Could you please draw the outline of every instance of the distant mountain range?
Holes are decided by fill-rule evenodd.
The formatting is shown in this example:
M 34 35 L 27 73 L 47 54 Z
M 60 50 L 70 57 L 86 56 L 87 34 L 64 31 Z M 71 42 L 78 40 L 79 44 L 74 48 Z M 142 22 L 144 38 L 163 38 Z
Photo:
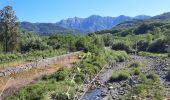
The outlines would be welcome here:
M 80 18 L 76 17 L 72 18 L 69 18 L 65 20 L 62 20 L 56 23 L 35 23 L 25 22 L 21 22 L 21 26 L 24 30 L 32 32 L 36 32 L 42 34 L 42 35 L 52 33 L 61 33 L 68 34 L 66 33 L 76 34 L 78 33 L 83 34 L 85 33 L 98 31 L 103 30 L 110 29 L 115 26 L 121 23 L 128 21 L 139 20 L 144 20 L 152 18 L 149 16 L 144 15 L 140 15 L 135 17 L 132 17 L 121 15 L 117 17 L 112 17 L 106 16 L 108 17 L 104 17 L 97 15 L 93 15 L 87 18 Z
M 135 19 L 146 19 L 150 18 L 150 16 L 140 15 L 141 16 L 132 17 L 121 15 L 118 17 L 102 17 L 97 15 L 93 15 L 87 18 L 80 18 L 76 17 L 67 19 L 66 20 L 62 20 L 59 22 L 57 24 L 63 27 L 68 28 L 80 30 L 86 32 L 93 32 L 102 30 L 107 29 L 109 29 L 116 25 L 126 21 L 131 21 Z
M 119 35 L 124 35 L 122 36 L 129 34 L 133 32 L 136 34 L 141 34 L 149 32 L 151 32 L 156 29 L 161 30 L 169 30 L 170 28 L 170 12 L 166 12 L 168 13 L 164 13 L 150 18 L 146 20 L 135 20 L 123 22 L 113 27 L 113 28 L 100 31 L 95 32 L 98 34 L 100 34 L 109 33 Z

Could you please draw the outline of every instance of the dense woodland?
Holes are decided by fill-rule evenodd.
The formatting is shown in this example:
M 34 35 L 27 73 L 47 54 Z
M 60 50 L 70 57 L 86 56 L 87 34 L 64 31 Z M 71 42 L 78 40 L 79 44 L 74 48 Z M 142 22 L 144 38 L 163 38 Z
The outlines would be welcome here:
M 81 56 L 81 61 L 72 69 L 62 68 L 53 74 L 45 76 L 41 80 L 34 84 L 29 86 L 22 89 L 13 96 L 7 98 L 7 100 L 43 100 L 47 98 L 49 91 L 52 91 L 53 97 L 57 98 L 57 100 L 64 100 L 71 99 L 73 95 L 73 88 L 75 83 L 82 84 L 88 72 L 88 78 L 95 75 L 99 71 L 101 70 L 104 65 L 112 61 L 122 62 L 128 58 L 130 54 L 135 54 L 136 51 L 139 54 L 148 54 L 152 55 L 157 54 L 166 54 L 170 53 L 170 49 L 169 45 L 170 39 L 170 23 L 167 21 L 162 21 L 160 16 L 156 19 L 147 20 L 142 22 L 138 20 L 124 23 L 118 25 L 110 30 L 106 30 L 94 33 L 90 33 L 87 35 L 82 35 L 60 34 L 53 34 L 49 36 L 40 36 L 36 33 L 28 32 L 20 28 L 20 24 L 11 6 L 7 6 L 0 10 L 0 63 L 2 64 L 23 59 L 28 60 L 35 60 L 39 58 L 45 58 L 69 52 L 81 51 L 85 52 Z M 68 84 L 71 88 L 69 93 L 65 91 Z M 76 73 L 74 80 L 67 80 L 73 78 L 73 73 Z M 119 78 L 114 76 L 112 80 L 119 80 Z M 71 70 L 72 74 L 68 74 Z M 109 47 L 112 49 L 105 49 Z M 165 13 L 163 16 L 167 16 Z M 46 84 L 49 87 L 45 87 Z M 126 80 L 126 75 L 124 75 Z M 138 66 L 138 64 L 135 65 Z

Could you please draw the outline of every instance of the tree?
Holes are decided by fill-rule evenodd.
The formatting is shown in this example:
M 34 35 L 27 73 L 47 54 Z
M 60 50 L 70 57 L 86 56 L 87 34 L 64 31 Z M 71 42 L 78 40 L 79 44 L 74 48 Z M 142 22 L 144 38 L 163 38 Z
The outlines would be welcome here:
M 113 35 L 112 37 L 112 34 L 108 33 L 103 35 L 103 39 L 105 46 L 111 46 L 113 44 L 112 39 Z
M 166 35 L 167 45 L 166 44 L 167 49 L 166 49 L 168 53 L 169 58 L 170 56 L 170 35 L 169 31 Z
M 32 50 L 45 50 L 50 49 L 50 45 L 46 45 L 48 44 L 44 41 L 43 40 L 42 38 L 37 35 L 33 33 L 25 33 L 27 34 L 22 34 L 20 41 L 20 48 L 21 52 L 28 52 Z
M 154 43 L 151 43 L 148 49 L 149 52 L 158 53 L 163 53 L 168 52 L 166 50 L 167 46 L 166 48 L 168 41 L 163 39 L 159 39 L 154 41 L 152 42 Z
M 129 53 L 132 52 L 132 51 L 129 45 L 126 44 L 122 42 L 118 42 L 118 43 L 112 45 L 112 49 L 115 50 L 123 50 Z
M 16 45 L 18 44 L 17 37 L 19 30 L 19 23 L 15 14 L 12 7 L 11 6 L 7 6 L 5 7 L 1 10 L 0 11 L 0 31 L 1 29 L 0 33 L 0 37 L 3 43 L 4 47 L 4 51 L 6 52 L 10 52 L 16 50 L 18 46 Z

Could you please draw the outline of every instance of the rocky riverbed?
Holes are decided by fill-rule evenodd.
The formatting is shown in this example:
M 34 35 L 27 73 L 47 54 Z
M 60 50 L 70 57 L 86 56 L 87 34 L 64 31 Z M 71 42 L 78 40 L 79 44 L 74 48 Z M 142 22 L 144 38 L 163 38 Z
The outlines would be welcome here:
M 154 96 L 157 90 L 158 91 L 160 96 L 158 96 L 163 98 L 161 99 L 168 100 L 169 97 L 170 83 L 166 78 L 168 70 L 169 65 L 167 60 L 158 59 L 154 58 L 139 56 L 136 57 L 132 56 L 132 58 L 124 62 L 120 63 L 113 63 L 107 66 L 98 76 L 91 87 L 93 87 L 91 90 L 90 88 L 83 97 L 82 100 L 115 100 L 129 98 L 127 99 L 138 100 L 143 99 L 147 100 L 151 100 L 154 99 Z M 113 71 L 117 71 L 122 70 L 128 68 L 131 63 L 135 61 L 135 62 L 139 62 L 143 65 L 141 69 L 141 73 L 146 76 L 148 82 L 144 83 L 143 82 L 140 75 L 131 75 L 131 77 L 125 80 L 120 81 L 116 82 L 110 82 L 108 81 L 112 75 Z M 137 86 L 141 85 L 142 86 L 141 84 L 143 84 L 149 88 L 152 88 L 147 90 L 142 96 L 134 95 L 135 94 L 134 91 L 139 91 L 135 90 Z M 149 77 L 150 79 L 149 75 L 152 73 L 157 74 L 159 81 L 154 83 L 151 81 L 150 83 Z M 146 97 L 144 98 L 144 97 L 146 94 Z

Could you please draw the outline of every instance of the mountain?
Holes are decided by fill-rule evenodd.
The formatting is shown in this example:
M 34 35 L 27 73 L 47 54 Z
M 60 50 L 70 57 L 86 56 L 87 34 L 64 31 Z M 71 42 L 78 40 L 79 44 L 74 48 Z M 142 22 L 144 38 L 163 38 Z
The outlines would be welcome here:
M 133 17 L 136 19 L 142 19 L 140 20 L 144 19 L 143 20 L 151 18 L 150 16 L 144 15 L 140 15 Z
M 154 16 L 146 20 L 142 20 L 136 19 L 131 21 L 127 21 L 119 24 L 110 29 L 99 31 L 95 33 L 100 34 L 102 34 L 109 33 L 117 35 L 121 35 L 124 36 L 132 33 L 132 32 L 136 34 L 143 34 L 149 32 L 153 32 L 155 29 L 155 31 L 159 30 L 163 32 L 165 32 L 165 30 L 169 30 L 170 26 L 170 12 L 166 12 L 168 13 L 159 14 L 161 15 Z M 136 17 L 140 17 L 140 19 L 142 19 L 141 15 Z
M 127 21 L 131 21 L 139 19 L 146 20 L 144 19 L 149 19 L 150 17 L 145 15 L 141 15 L 134 17 L 130 17 L 122 15 L 121 15 L 117 17 L 112 17 L 106 16 L 108 17 L 104 17 L 97 15 L 93 15 L 86 18 L 80 18 L 76 17 L 72 18 L 69 18 L 65 20 L 62 20 L 56 23 L 35 23 L 25 22 L 21 22 L 21 27 L 25 30 L 30 32 L 34 32 L 39 33 L 42 35 L 48 35 L 50 33 L 58 33 L 69 34 L 67 33 L 74 34 L 86 34 L 92 32 L 99 31 L 107 29 L 110 29 L 115 26 L 119 24 Z
M 54 23 L 35 23 L 25 22 L 21 22 L 21 27 L 25 30 L 30 32 L 34 32 L 38 33 L 42 35 L 49 35 L 51 33 L 55 33 L 53 32 L 57 33 L 70 34 L 83 33 L 77 30 L 70 29 L 62 27 Z
M 165 22 L 170 20 L 170 12 L 167 12 L 153 17 L 152 16 L 151 20 L 154 21 L 152 20 L 157 21 Z
M 69 18 L 65 20 L 61 20 L 61 21 L 57 23 L 58 25 L 63 27 L 68 28 L 80 30 L 86 32 L 92 32 L 108 29 L 112 28 L 112 27 L 117 25 L 118 24 L 123 23 L 121 22 L 131 21 L 135 19 L 147 19 L 151 18 L 149 16 L 141 15 L 134 17 L 132 17 L 121 15 L 117 17 L 112 17 L 106 16 L 108 17 L 104 17 L 97 15 L 93 15 L 87 18 L 80 18 L 76 17 L 72 18 Z

